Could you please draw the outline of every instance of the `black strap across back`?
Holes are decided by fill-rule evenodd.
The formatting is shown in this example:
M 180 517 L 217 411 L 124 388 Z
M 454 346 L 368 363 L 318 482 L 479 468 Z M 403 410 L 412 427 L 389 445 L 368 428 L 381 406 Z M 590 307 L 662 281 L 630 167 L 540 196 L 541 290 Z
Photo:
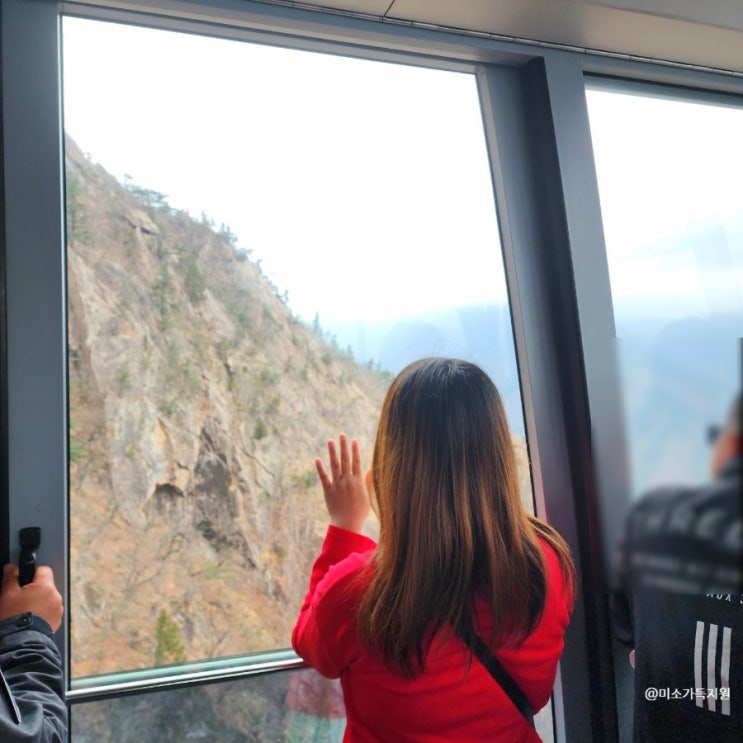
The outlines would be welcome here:
M 534 726 L 534 717 L 532 708 L 527 698 L 521 689 L 479 636 L 475 635 L 472 644 L 467 643 L 477 658 L 501 687 L 533 729 Z

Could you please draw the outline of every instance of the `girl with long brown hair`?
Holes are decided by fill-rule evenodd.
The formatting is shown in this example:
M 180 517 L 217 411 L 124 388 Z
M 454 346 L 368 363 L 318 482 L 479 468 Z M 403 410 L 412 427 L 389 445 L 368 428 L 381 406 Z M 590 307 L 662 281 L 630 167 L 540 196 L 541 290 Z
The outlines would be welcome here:
M 478 366 L 461 360 L 432 358 L 413 362 L 396 377 L 387 393 L 379 421 L 371 469 L 364 477 L 358 443 L 341 434 L 338 443 L 328 441 L 329 473 L 318 458 L 316 464 L 331 521 L 321 552 L 313 567 L 309 589 L 292 636 L 294 649 L 306 662 L 327 677 L 340 677 L 348 716 L 344 741 L 469 741 L 539 741 L 523 707 L 535 712 L 549 701 L 575 590 L 574 569 L 566 543 L 549 525 L 527 514 L 520 502 L 515 455 L 501 399 L 493 382 Z M 379 520 L 379 543 L 360 533 L 373 501 Z M 492 662 L 506 670 L 506 680 L 485 668 Z

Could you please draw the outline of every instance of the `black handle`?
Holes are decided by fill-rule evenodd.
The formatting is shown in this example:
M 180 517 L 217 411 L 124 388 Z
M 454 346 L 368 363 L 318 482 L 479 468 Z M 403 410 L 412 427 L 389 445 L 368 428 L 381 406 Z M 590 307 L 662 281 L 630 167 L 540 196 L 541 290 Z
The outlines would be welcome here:
M 27 527 L 19 530 L 20 550 L 18 565 L 19 569 L 19 584 L 23 586 L 33 581 L 36 567 L 36 552 L 40 545 L 41 539 L 41 527 Z

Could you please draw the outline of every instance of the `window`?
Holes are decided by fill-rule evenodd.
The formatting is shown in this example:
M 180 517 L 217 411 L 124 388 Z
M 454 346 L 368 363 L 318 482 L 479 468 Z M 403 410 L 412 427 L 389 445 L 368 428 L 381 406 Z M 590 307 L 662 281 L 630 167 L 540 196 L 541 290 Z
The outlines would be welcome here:
M 734 99 L 691 97 L 665 89 L 596 82 L 590 85 L 587 93 L 605 232 L 618 345 L 633 497 L 659 485 L 703 482 L 709 478 L 709 450 L 706 439 L 708 425 L 722 422 L 740 384 L 738 339 L 743 335 L 743 218 L 738 183 L 743 161 L 743 152 L 737 143 L 743 122 L 743 106 Z
M 504 275 L 476 78 L 473 74 L 392 64 L 66 17 L 63 24 L 66 163 L 70 424 L 71 666 L 73 678 L 285 648 L 328 520 L 312 462 L 340 429 L 359 437 L 368 463 L 378 414 L 387 383 L 405 364 L 424 355 L 466 356 L 487 368 L 501 389 L 524 462 L 524 497 L 531 502 L 520 394 Z
M 339 429 L 359 437 L 369 462 L 376 420 L 387 383 L 405 364 L 426 354 L 468 357 L 490 371 L 503 396 L 521 457 L 524 501 L 533 507 L 513 337 L 476 79 L 473 74 L 354 59 L 75 18 L 63 19 L 69 378 L 71 675 L 78 692 L 154 675 L 212 668 L 207 659 L 265 658 L 261 651 L 285 648 L 327 520 L 312 461 Z M 272 683 L 249 682 L 264 699 L 255 719 L 241 711 L 219 722 L 221 731 L 266 727 L 254 740 L 301 739 L 307 733 L 341 739 L 343 707 L 338 685 L 305 670 Z M 100 736 L 102 719 L 119 719 L 117 734 L 142 740 L 143 730 L 123 722 L 134 704 L 147 730 L 174 704 L 183 712 L 183 733 L 199 733 L 187 710 L 240 683 L 224 687 L 80 704 L 73 714 L 75 737 Z M 538 717 L 543 736 L 552 737 L 550 709 Z

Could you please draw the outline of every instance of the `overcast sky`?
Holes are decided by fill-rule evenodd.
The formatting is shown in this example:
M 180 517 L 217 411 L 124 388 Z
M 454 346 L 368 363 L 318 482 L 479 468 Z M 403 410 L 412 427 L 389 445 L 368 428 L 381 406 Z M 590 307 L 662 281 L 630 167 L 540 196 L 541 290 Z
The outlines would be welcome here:
M 633 304 L 646 313 L 651 303 L 668 315 L 685 316 L 724 312 L 743 314 L 743 193 L 740 186 L 743 169 L 743 107 L 737 107 L 589 90 L 588 101 L 614 297 L 625 297 L 624 310 L 631 313 Z
M 459 305 L 505 299 L 505 288 L 496 217 L 475 80 L 473 76 L 74 19 L 64 20 L 64 126 L 80 147 L 119 179 L 128 173 L 137 184 L 163 192 L 173 206 L 226 223 L 281 290 L 288 291 L 292 309 L 310 322 L 317 311 L 324 326 L 356 319 L 379 320 Z

